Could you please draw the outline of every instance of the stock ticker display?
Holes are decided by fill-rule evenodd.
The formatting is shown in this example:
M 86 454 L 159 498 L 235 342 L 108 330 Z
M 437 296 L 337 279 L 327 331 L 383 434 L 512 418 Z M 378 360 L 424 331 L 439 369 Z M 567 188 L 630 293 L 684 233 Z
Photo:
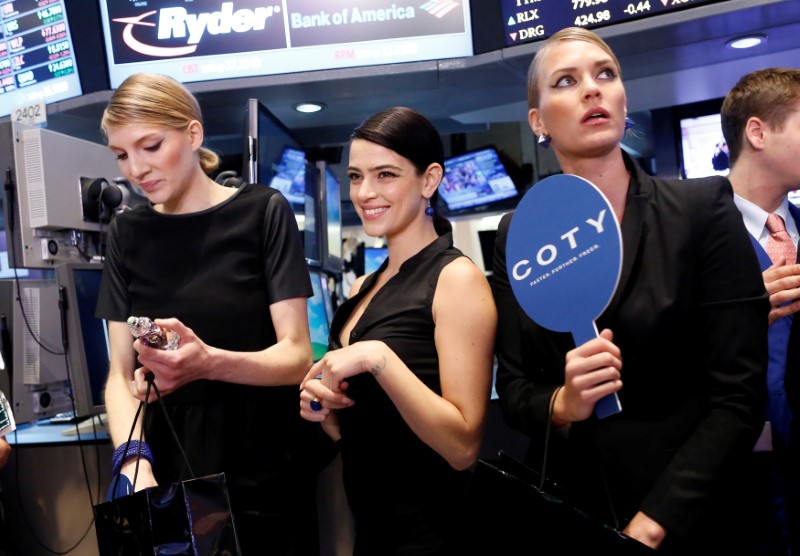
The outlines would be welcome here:
M 60 100 L 81 94 L 72 44 L 63 0 L 14 0 L 0 3 L 0 15 L 2 19 L 0 46 L 0 116 L 10 114 L 15 109 L 28 109 L 28 105 L 42 100 L 48 102 Z
M 502 11 L 504 22 L 506 47 L 542 40 L 566 27 L 582 27 L 592 29 L 697 6 L 721 2 L 726 0 L 540 0 L 502 0 Z

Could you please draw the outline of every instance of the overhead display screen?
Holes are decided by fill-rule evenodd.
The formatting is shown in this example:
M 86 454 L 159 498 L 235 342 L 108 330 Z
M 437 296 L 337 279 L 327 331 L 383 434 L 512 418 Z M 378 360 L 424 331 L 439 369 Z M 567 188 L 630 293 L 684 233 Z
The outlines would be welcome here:
M 438 191 L 450 211 L 483 205 L 516 196 L 518 192 L 511 178 L 508 174 L 496 151 L 492 146 L 447 159 L 445 163 L 445 174 Z
M 545 39 L 563 28 L 570 27 L 599 28 L 623 22 L 696 6 L 721 2 L 726 0 L 561 0 L 502 0 L 502 9 L 505 31 L 505 45 L 511 46 Z
M 14 110 L 23 111 L 40 102 L 50 103 L 78 96 L 82 94 L 69 28 L 64 0 L 13 0 L 0 3 L 0 16 L 2 20 L 0 43 L 0 116 L 13 115 Z
M 200 81 L 469 56 L 473 53 L 468 0 L 100 0 L 108 58 L 110 85 L 115 88 L 129 75 L 142 71 L 167 74 L 183 82 Z

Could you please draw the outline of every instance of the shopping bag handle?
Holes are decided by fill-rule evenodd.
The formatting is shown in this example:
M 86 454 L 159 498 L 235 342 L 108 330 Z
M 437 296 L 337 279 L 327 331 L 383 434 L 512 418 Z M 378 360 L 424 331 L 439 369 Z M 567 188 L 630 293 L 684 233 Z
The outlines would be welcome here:
M 188 471 L 192 479 L 196 478 L 167 411 L 166 406 L 154 381 L 154 373 L 148 372 L 145 376 L 147 387 L 145 400 L 150 400 L 151 387 L 155 394 L 176 445 L 186 465 Z M 124 453 L 127 454 L 140 413 L 142 416 L 142 426 L 146 422 L 146 416 L 148 404 L 146 401 L 140 401 L 139 406 L 136 411 L 129 435 L 126 441 Z M 138 475 L 139 465 L 141 458 L 141 449 L 144 425 L 139 431 L 139 443 L 137 447 L 137 458 L 131 490 L 135 492 L 135 486 Z M 120 471 L 116 477 L 112 496 L 116 496 L 120 479 L 122 474 Z
M 541 468 L 539 491 L 544 492 L 546 480 L 547 465 L 549 453 L 549 444 L 551 433 L 555 400 L 559 392 L 563 388 L 562 384 L 555 389 L 552 395 L 549 403 L 543 452 L 543 460 Z
M 541 469 L 539 489 L 541 492 L 545 492 L 547 466 L 549 451 L 549 444 L 551 433 L 555 401 L 556 397 L 560 390 L 564 388 L 564 385 L 559 385 L 552 395 L 549 403 L 543 452 L 543 460 Z M 619 530 L 619 521 L 613 503 L 605 476 L 601 466 L 601 470 L 605 493 L 609 507 L 611 517 L 613 521 L 614 528 Z

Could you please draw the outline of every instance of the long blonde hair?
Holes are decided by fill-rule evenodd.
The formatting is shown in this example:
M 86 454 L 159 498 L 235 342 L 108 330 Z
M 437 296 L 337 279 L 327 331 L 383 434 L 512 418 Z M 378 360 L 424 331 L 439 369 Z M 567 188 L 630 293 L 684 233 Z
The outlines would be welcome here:
M 138 73 L 128 77 L 113 94 L 103 114 L 101 122 L 101 129 L 107 140 L 109 128 L 138 125 L 184 129 L 194 120 L 203 123 L 202 114 L 197 100 L 181 83 L 167 76 L 150 73 Z M 199 150 L 200 166 L 208 175 L 218 168 L 220 161 L 218 154 L 202 146 Z

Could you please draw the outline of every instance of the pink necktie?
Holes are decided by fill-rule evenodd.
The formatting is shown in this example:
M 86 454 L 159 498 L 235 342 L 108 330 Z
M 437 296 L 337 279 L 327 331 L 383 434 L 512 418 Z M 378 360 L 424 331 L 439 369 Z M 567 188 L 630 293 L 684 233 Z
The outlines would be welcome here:
M 775 263 L 781 258 L 785 258 L 787 264 L 795 264 L 797 257 L 797 248 L 785 228 L 784 220 L 778 214 L 770 214 L 767 219 L 766 226 L 770 233 L 767 242 L 767 253 L 773 263 Z

